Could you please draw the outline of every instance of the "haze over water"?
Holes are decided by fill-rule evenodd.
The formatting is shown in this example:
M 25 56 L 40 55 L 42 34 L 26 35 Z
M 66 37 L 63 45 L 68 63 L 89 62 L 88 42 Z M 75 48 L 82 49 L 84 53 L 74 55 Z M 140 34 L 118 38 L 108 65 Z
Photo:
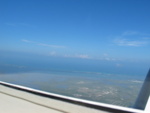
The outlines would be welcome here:
M 59 62 L 55 64 L 55 62 L 51 61 L 46 61 L 45 63 L 43 59 L 42 62 L 35 62 L 30 60 L 26 60 L 26 61 L 20 59 L 20 60 L 19 64 L 15 63 L 19 60 L 11 59 L 14 62 L 12 66 L 9 64 L 1 65 L 0 70 L 1 68 L 0 80 L 3 81 L 7 82 L 21 85 L 41 90 L 53 93 L 84 99 L 94 101 L 111 104 L 130 107 L 133 107 L 135 101 L 137 97 L 146 74 L 140 74 L 142 73 L 136 74 L 138 73 L 133 71 L 127 72 L 123 72 L 121 75 L 121 70 L 116 71 L 118 70 L 114 68 L 113 67 L 113 71 L 111 68 L 103 69 L 104 67 L 100 65 L 102 64 L 101 63 L 97 64 L 92 62 L 87 63 L 87 61 L 82 63 L 82 66 L 77 63 L 72 64 L 72 62 L 70 63 L 66 60 L 64 64 L 62 64 Z M 4 62 L 9 62 L 7 57 L 7 59 L 3 59 Z M 77 61 L 80 59 L 73 59 Z M 101 73 L 100 70 L 104 70 Z M 115 71 L 117 73 L 114 73 L 114 69 Z

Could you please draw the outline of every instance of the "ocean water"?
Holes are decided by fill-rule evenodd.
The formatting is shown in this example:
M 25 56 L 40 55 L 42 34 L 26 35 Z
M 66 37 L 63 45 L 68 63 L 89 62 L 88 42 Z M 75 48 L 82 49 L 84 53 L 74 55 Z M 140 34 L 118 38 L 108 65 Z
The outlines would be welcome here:
M 0 80 L 3 81 L 29 87 L 36 89 L 68 96 L 83 99 L 99 102 L 116 105 L 129 107 L 133 107 L 141 87 L 143 82 L 145 78 L 149 67 L 149 63 L 136 62 L 124 61 L 108 61 L 87 59 L 63 58 L 58 58 L 46 56 L 34 55 L 29 55 L 22 53 L 16 53 L 12 53 L 7 55 L 6 53 L 0 54 L 1 58 L 0 59 Z M 118 67 L 116 64 L 118 62 L 123 65 Z
M 7 82 L 21 85 L 29 87 L 36 89 L 59 94 L 77 98 L 89 100 L 99 102 L 116 105 L 129 107 L 133 107 L 141 87 L 143 82 L 143 79 L 135 76 L 124 75 L 114 74 L 95 72 L 81 71 L 62 71 L 54 70 L 56 71 L 42 72 L 28 72 L 8 73 L 1 73 L 0 76 L 0 80 L 3 81 Z

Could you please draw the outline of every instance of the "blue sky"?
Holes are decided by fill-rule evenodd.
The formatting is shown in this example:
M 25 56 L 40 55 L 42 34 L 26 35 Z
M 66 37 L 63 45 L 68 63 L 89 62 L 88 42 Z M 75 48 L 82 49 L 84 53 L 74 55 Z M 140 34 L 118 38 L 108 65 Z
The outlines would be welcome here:
M 46 56 L 64 58 L 68 58 L 74 60 L 74 58 L 83 59 L 103 61 L 114 61 L 117 67 L 124 66 L 119 62 L 125 61 L 138 62 L 146 62 L 147 67 L 149 67 L 148 63 L 150 63 L 150 21 L 150 0 L 85 0 L 1 0 L 0 3 L 0 51 L 3 51 L 4 55 L 5 51 L 10 52 L 23 52 L 27 55 L 31 53 Z

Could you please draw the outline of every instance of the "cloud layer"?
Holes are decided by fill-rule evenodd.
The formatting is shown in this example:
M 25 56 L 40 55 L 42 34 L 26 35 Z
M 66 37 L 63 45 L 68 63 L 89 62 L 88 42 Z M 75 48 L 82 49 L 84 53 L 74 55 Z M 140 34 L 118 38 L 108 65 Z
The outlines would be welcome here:
M 87 59 L 91 59 L 89 55 L 83 54 L 80 54 L 76 55 L 64 55 L 64 57 L 77 58 Z
M 115 42 L 117 45 L 122 46 L 130 46 L 137 47 L 146 45 L 148 43 L 146 41 L 142 41 L 138 40 L 140 41 L 136 40 L 133 40 L 133 41 L 122 38 L 123 39 L 116 39 Z
M 42 43 L 36 42 L 28 40 L 22 39 L 23 42 L 35 44 L 41 46 L 49 47 L 54 48 L 67 48 L 64 46 L 57 45 L 53 45 Z
M 134 31 L 128 31 L 121 34 L 121 35 L 116 38 L 115 39 L 114 41 L 116 45 L 121 46 L 127 46 L 138 47 L 147 45 L 149 43 L 149 39 L 150 39 L 148 35 L 149 34 L 145 34 Z

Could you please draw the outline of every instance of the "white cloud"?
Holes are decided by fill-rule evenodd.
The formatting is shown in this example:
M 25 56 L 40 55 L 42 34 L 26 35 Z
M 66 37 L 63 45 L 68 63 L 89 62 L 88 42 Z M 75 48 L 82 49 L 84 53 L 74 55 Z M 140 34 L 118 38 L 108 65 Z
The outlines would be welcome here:
M 104 58 L 104 60 L 111 61 L 112 59 L 108 57 Z
M 123 35 L 135 35 L 140 34 L 138 32 L 134 31 L 127 31 L 122 34 Z
M 48 54 L 51 56 L 56 56 L 56 52 L 54 51 L 53 51 Z
M 120 59 L 118 59 L 112 58 L 108 56 L 106 57 L 98 58 L 98 60 L 102 60 L 109 61 L 115 61 Z
M 135 31 L 125 31 L 127 32 L 123 32 L 122 35 L 123 36 L 136 36 L 134 35 L 139 36 L 150 36 L 150 34 L 147 33 L 143 33 Z
M 76 55 L 77 58 L 89 59 L 90 57 L 87 55 Z
M 110 56 L 106 53 L 104 53 L 103 56 L 108 57 L 106 56 Z
M 101 54 L 103 55 L 97 59 L 99 60 L 112 61 L 120 60 L 115 58 L 114 58 L 108 54 L 107 53 L 103 53 L 105 54 Z
M 23 42 L 30 43 L 36 43 L 28 40 L 22 39 Z
M 115 38 L 114 43 L 118 45 L 119 46 L 128 46 L 137 47 L 144 46 L 150 43 L 149 39 L 149 35 L 148 34 L 144 34 L 139 32 L 133 31 L 127 31 L 123 33 L 119 36 Z
M 130 46 L 137 47 L 146 45 L 148 43 L 146 41 L 136 40 L 128 40 L 124 38 L 120 39 L 122 38 L 118 39 L 116 39 L 115 42 L 117 45 L 122 46 Z
M 77 55 L 70 55 L 66 54 L 65 56 L 64 54 L 64 57 L 77 58 L 88 59 L 92 59 L 88 56 L 90 55 L 82 54 L 78 55 L 80 54 Z
M 46 44 L 42 43 L 37 43 L 37 45 L 49 47 L 56 48 L 65 48 L 65 46 L 53 45 Z
M 97 60 L 110 61 L 120 61 L 120 59 L 118 59 L 111 57 L 110 57 L 107 53 L 105 57 L 105 53 L 103 56 L 99 57 L 92 57 L 86 54 L 73 54 L 75 55 L 67 54 L 60 54 L 54 51 L 51 52 L 47 55 L 49 56 L 62 57 L 69 58 L 73 58 L 86 59 Z
M 122 67 L 123 65 L 119 63 L 118 64 L 117 62 L 116 67 Z
M 53 45 L 42 43 L 36 42 L 28 40 L 22 39 L 23 42 L 29 43 L 33 43 L 37 45 L 42 46 L 54 48 L 67 48 L 64 46 L 57 45 Z

